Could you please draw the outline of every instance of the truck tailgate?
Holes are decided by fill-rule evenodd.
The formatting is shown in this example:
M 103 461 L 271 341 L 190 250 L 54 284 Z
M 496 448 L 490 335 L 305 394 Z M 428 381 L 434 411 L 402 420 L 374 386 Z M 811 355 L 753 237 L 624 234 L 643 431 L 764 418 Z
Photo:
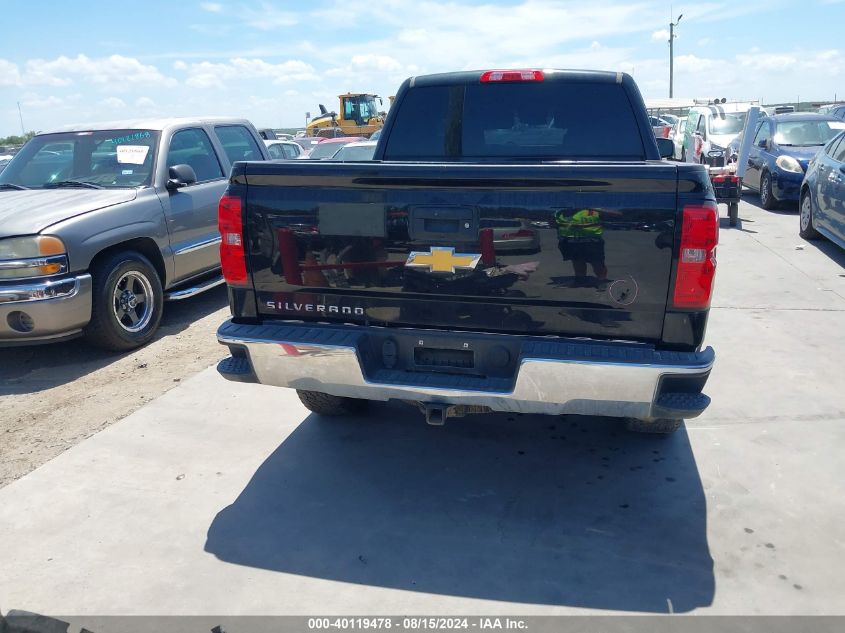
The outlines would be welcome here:
M 676 165 L 661 162 L 515 165 L 392 163 L 250 163 L 234 178 L 230 193 L 244 197 L 247 257 L 260 317 L 481 331 L 657 341 L 661 336 L 671 275 L 678 204 Z

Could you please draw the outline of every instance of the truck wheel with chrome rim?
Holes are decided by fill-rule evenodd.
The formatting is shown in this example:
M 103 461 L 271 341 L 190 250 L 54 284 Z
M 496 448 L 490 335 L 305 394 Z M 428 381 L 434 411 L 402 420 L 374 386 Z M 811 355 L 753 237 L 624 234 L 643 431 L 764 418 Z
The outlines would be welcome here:
M 160 280 L 155 269 L 148 259 L 136 252 L 123 252 L 112 254 L 97 262 L 92 269 L 93 283 L 91 319 L 84 332 L 89 343 L 111 351 L 125 351 L 144 345 L 152 339 L 159 325 L 163 308 L 163 294 Z
M 816 231 L 814 226 L 811 195 L 809 191 L 804 191 L 801 198 L 799 220 L 800 221 L 799 234 L 802 238 L 809 240 L 819 239 L 822 235 Z
M 336 396 L 316 391 L 301 390 L 297 390 L 297 395 L 306 408 L 312 412 L 324 416 L 337 416 L 350 415 L 359 412 L 365 408 L 367 401 L 360 399 Z
M 662 434 L 670 434 L 676 431 L 683 423 L 683 419 L 665 419 L 665 418 L 650 420 L 644 420 L 631 418 L 626 420 L 626 427 L 629 431 L 641 433 Z

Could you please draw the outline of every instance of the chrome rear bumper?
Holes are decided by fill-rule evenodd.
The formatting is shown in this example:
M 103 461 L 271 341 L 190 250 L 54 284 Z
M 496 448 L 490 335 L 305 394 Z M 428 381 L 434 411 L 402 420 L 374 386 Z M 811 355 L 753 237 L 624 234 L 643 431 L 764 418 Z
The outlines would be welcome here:
M 294 323 L 267 325 L 240 325 L 227 321 L 217 330 L 219 343 L 229 346 L 233 356 L 222 363 L 219 369 L 226 379 L 328 393 L 332 395 L 375 400 L 399 399 L 430 403 L 483 406 L 498 411 L 550 414 L 571 414 L 641 418 L 674 417 L 690 418 L 699 415 L 710 401 L 701 391 L 716 357 L 711 347 L 699 352 L 665 352 L 646 345 L 539 337 L 506 337 L 519 340 L 520 352 L 514 376 L 493 378 L 437 372 L 388 369 L 373 360 L 367 337 L 384 336 L 385 328 Z M 431 336 L 439 333 L 396 329 L 390 335 Z

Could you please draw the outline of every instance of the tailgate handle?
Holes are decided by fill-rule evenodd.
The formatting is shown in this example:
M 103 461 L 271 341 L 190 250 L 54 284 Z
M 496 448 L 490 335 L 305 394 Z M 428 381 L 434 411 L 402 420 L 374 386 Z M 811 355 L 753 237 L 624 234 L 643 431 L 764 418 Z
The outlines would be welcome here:
M 413 240 L 436 241 L 446 240 L 451 242 L 462 241 L 476 241 L 478 237 L 478 214 L 474 207 L 448 206 L 417 206 L 409 208 L 409 237 Z

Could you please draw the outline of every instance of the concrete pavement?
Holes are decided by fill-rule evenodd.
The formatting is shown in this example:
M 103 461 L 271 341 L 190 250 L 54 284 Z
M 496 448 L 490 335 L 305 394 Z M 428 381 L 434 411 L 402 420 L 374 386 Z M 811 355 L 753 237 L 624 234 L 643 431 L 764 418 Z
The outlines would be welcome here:
M 291 391 L 225 382 L 210 369 L 0 491 L 0 608 L 59 614 L 438 614 L 545 614 L 570 613 L 845 614 L 845 491 L 839 466 L 845 443 L 845 378 L 840 370 L 845 353 L 845 253 L 828 244 L 807 244 L 798 237 L 796 214 L 766 212 L 744 201 L 740 228 L 721 231 L 717 288 L 708 333 L 718 359 L 707 389 L 714 405 L 670 439 L 627 435 L 609 420 L 492 415 L 452 421 L 443 428 L 427 428 L 416 410 L 400 405 L 377 405 L 359 419 L 332 420 L 309 416 Z

